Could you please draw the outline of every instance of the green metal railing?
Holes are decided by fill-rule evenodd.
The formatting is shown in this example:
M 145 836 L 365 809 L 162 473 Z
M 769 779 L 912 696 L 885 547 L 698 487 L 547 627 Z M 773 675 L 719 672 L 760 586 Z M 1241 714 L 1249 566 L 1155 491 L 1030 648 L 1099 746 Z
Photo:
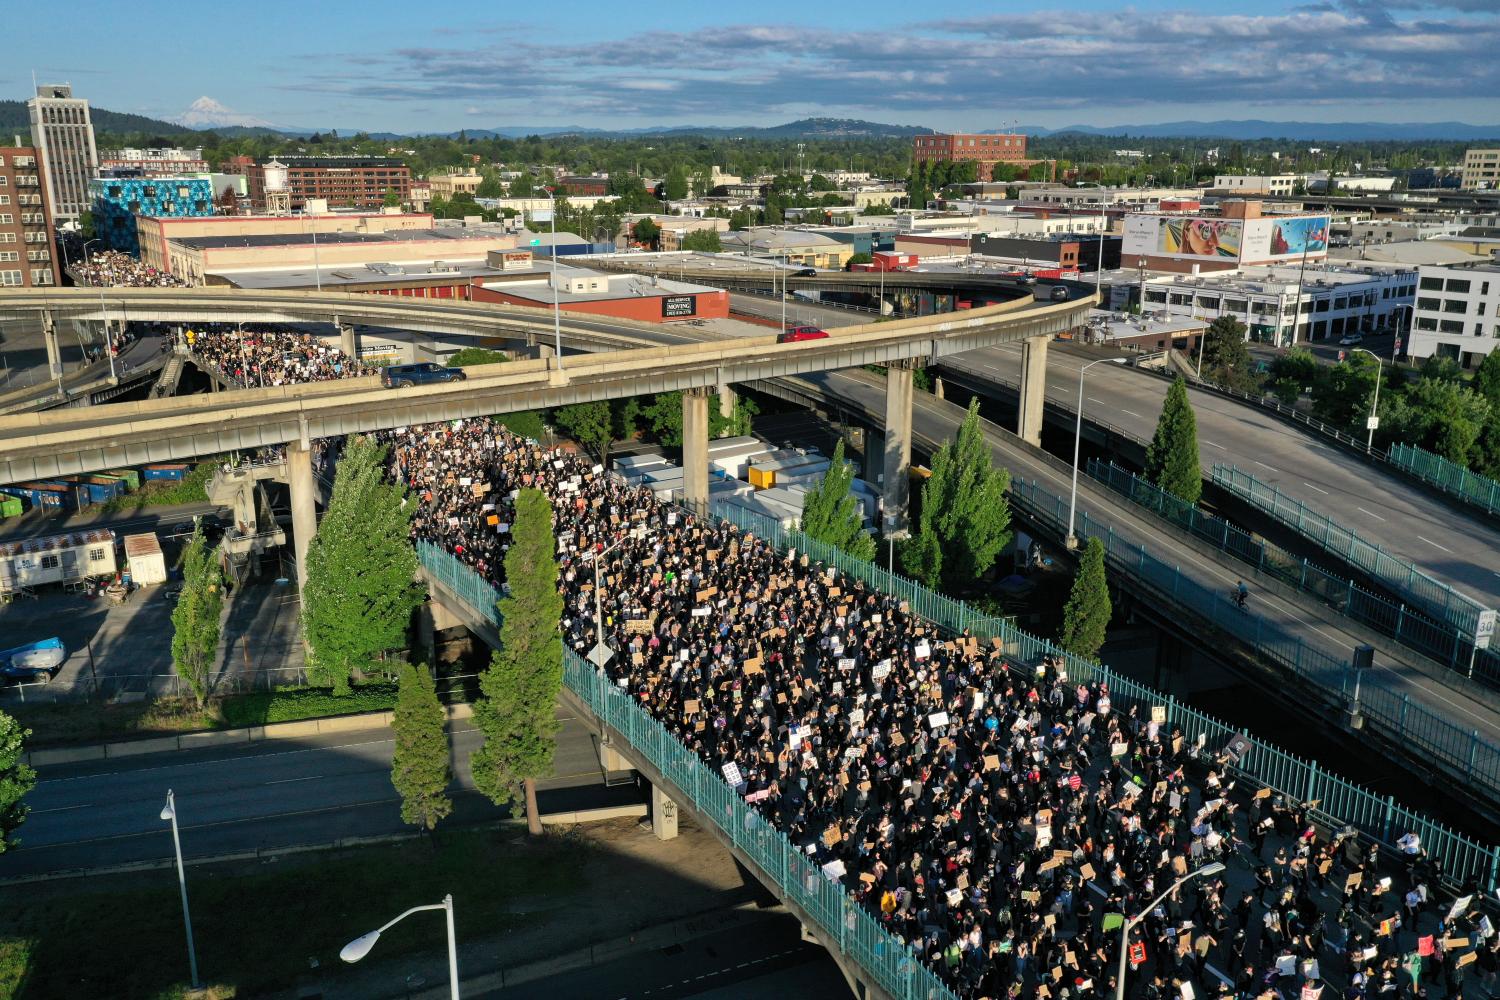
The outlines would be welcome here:
M 834 883 L 828 882 L 790 844 L 651 717 L 587 663 L 565 653 L 564 682 L 643 753 L 725 832 L 735 836 L 737 846 L 753 843 L 761 869 L 819 920 L 826 932 L 871 970 L 896 997 L 946 998 L 953 995 L 905 944 L 888 934 Z M 783 552 L 793 548 L 908 603 L 915 612 L 951 631 L 967 630 L 984 640 L 997 639 L 1014 669 L 1024 670 L 1046 656 L 1063 657 L 1070 677 L 1084 683 L 1107 682 L 1113 702 L 1124 709 L 1165 706 L 1169 725 L 1180 727 L 1187 740 L 1217 753 L 1239 730 L 1094 662 L 1078 658 L 1002 619 L 978 615 L 965 605 L 869 562 L 858 560 L 746 509 L 726 504 L 714 506 L 714 515 L 766 539 Z M 1500 848 L 1479 843 L 1397 803 L 1393 796 L 1380 796 L 1270 744 L 1251 738 L 1250 748 L 1233 769 L 1237 780 L 1318 804 L 1313 813 L 1327 826 L 1353 826 L 1363 836 L 1390 846 L 1404 832 L 1415 832 L 1454 884 L 1473 876 L 1490 892 L 1500 886 Z M 498 626 L 498 590 L 446 551 L 425 543 L 417 545 L 422 566 L 463 600 L 475 614 Z
M 1387 459 L 1401 469 L 1427 483 L 1491 515 L 1500 514 L 1500 482 L 1475 473 L 1440 456 L 1406 444 L 1395 444 L 1387 454 Z
M 1404 594 L 1427 609 L 1430 614 L 1456 627 L 1466 636 L 1474 636 L 1480 615 L 1486 610 L 1483 606 L 1417 569 L 1412 563 L 1360 538 L 1355 532 L 1334 522 L 1325 515 L 1232 465 L 1217 464 L 1212 468 L 1211 481 L 1265 512 L 1337 557 Z
M 1087 468 L 1089 475 L 1164 519 L 1225 552 L 1255 567 L 1258 571 L 1315 598 L 1337 612 L 1374 629 L 1453 670 L 1468 673 L 1472 662 L 1472 677 L 1492 687 L 1500 687 L 1500 655 L 1493 650 L 1475 650 L 1471 638 L 1451 624 L 1433 619 L 1421 609 L 1377 595 L 1225 520 L 1184 501 L 1134 473 L 1110 463 L 1090 459 Z
M 1228 596 L 1206 588 L 1181 572 L 1181 568 L 1153 557 L 1144 546 L 1123 539 L 1110 527 L 1079 511 L 1076 533 L 1080 538 L 1098 537 L 1105 547 L 1107 565 L 1252 648 L 1258 654 L 1327 690 L 1338 701 L 1349 706 L 1356 686 L 1350 651 L 1322 648 L 1269 619 L 1238 608 Z M 1482 788 L 1483 796 L 1500 800 L 1500 747 L 1481 738 L 1478 731 L 1457 727 L 1426 706 L 1389 687 L 1379 671 L 1364 671 L 1360 684 L 1360 710 L 1368 723 L 1374 722 L 1393 740 L 1419 748 L 1453 775 Z M 1061 536 L 1067 523 L 1068 500 L 1043 490 L 1035 482 L 1013 481 L 1011 488 L 1012 505 Z

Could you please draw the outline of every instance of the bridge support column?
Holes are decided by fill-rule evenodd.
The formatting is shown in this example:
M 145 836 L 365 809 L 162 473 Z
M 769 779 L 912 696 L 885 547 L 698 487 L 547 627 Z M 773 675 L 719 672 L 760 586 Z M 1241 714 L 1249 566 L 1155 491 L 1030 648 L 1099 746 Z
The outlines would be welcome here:
M 340 337 L 340 350 L 346 356 L 352 359 L 358 360 L 358 338 L 353 324 L 339 322 L 338 326 Z
M 42 316 L 44 336 L 49 366 L 49 374 L 52 379 L 61 380 L 63 372 L 55 318 L 51 310 L 43 310 Z
M 906 529 L 909 500 L 909 472 L 911 452 L 911 423 L 914 370 L 920 359 L 889 363 L 886 370 L 886 403 L 884 429 L 884 479 L 883 483 L 884 529 L 887 533 Z
M 718 387 L 718 403 L 720 417 L 726 420 L 732 418 L 737 398 L 736 393 L 731 383 L 721 382 Z M 723 437 L 729 436 L 727 427 L 719 436 Z
M 711 389 L 689 389 L 682 392 L 683 412 L 683 454 L 685 505 L 701 514 L 707 512 L 708 496 L 708 406 Z
M 601 740 L 597 745 L 601 769 L 607 773 L 627 772 L 635 770 L 633 765 L 611 745 Z M 653 798 L 653 808 L 656 803 Z
M 651 815 L 652 831 L 657 838 L 664 841 L 675 839 L 678 834 L 678 813 L 676 803 L 657 786 L 653 784 L 651 794 Z
M 934 379 L 933 393 L 936 399 L 945 399 L 945 389 L 943 379 L 939 376 L 935 376 Z
M 1018 415 L 1018 435 L 1027 443 L 1039 448 L 1044 415 L 1047 359 L 1049 336 L 1028 337 L 1023 343 L 1022 367 L 1019 392 Z
M 306 578 L 306 562 L 309 546 L 317 527 L 315 504 L 317 489 L 312 467 L 310 443 L 295 441 L 288 443 L 286 450 L 289 482 L 296 571 L 299 590 L 304 586 Z

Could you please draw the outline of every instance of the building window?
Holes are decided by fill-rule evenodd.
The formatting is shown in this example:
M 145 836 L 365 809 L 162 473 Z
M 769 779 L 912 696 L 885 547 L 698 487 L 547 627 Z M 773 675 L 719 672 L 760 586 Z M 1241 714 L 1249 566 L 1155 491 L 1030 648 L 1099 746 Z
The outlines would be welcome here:
M 56 569 L 59 565 L 59 557 L 55 555 L 43 555 L 40 561 L 40 568 L 44 570 L 49 569 Z
M 1340 297 L 1335 300 L 1333 306 L 1334 310 L 1344 310 L 1348 308 L 1348 299 L 1345 297 Z
M 1452 313 L 1463 314 L 1467 312 L 1467 304 L 1465 300 L 1443 300 L 1443 312 L 1448 313 Z
M 1439 331 L 1445 333 L 1462 334 L 1464 330 L 1462 321 L 1444 320 L 1439 323 Z
M 1316 300 L 1316 312 L 1329 312 L 1330 300 L 1326 298 Z
M 106 556 L 106 550 L 101 547 L 89 549 L 89 562 L 100 562 L 105 560 Z
M 1416 308 L 1425 311 L 1437 311 L 1440 307 L 1440 300 L 1428 297 L 1421 297 L 1416 300 Z
M 1431 277 L 1422 277 L 1419 284 L 1421 289 L 1426 290 L 1439 291 L 1443 290 L 1443 282 L 1441 278 Z
M 1469 293 L 1471 284 L 1470 281 L 1465 279 L 1448 279 L 1445 286 L 1445 290 L 1449 292 L 1460 293 Z
M 0 270 L 0 286 L 11 286 L 18 287 L 22 285 L 23 281 L 22 272 L 19 270 Z

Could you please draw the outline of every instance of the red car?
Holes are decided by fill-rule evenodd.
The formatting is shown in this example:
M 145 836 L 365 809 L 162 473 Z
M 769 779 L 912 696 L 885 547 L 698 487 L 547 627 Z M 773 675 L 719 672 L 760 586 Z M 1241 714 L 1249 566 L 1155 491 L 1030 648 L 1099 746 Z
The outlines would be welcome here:
M 789 343 L 828 338 L 829 334 L 821 329 L 810 326 L 798 326 L 786 330 L 778 335 L 777 343 Z

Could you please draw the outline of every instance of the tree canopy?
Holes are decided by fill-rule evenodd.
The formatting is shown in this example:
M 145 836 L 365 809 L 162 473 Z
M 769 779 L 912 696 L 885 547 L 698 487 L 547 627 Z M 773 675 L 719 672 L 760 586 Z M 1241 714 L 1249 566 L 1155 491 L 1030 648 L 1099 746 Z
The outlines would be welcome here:
M 805 498 L 801 526 L 806 535 L 832 545 L 858 559 L 870 561 L 875 555 L 874 538 L 865 530 L 857 499 L 850 490 L 854 474 L 853 465 L 845 460 L 844 443 L 841 438 L 835 446 L 830 467 L 823 479 Z
M 1168 390 L 1153 438 L 1148 447 L 1146 459 L 1146 477 L 1165 491 L 1191 504 L 1196 504 L 1202 495 L 1202 482 L 1195 416 L 1188 398 L 1185 380 L 1179 376 Z

